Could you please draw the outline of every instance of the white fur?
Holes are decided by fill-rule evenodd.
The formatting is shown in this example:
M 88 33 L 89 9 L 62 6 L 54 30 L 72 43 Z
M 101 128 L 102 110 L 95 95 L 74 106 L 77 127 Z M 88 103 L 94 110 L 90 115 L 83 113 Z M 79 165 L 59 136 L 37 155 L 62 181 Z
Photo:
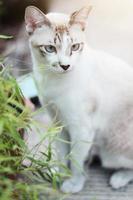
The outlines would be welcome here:
M 119 171 L 114 173 L 111 178 L 110 180 L 110 184 L 114 189 L 118 189 L 125 186 L 130 182 L 133 180 L 133 171 L 127 170 L 119 170 Z
M 111 168 L 128 168 L 133 169 L 133 157 L 129 156 L 133 149 L 129 149 L 127 148 L 133 146 L 133 137 L 129 132 L 133 131 L 132 126 L 127 127 L 124 124 L 125 129 L 120 131 L 120 128 L 127 119 L 129 115 L 127 111 L 128 105 L 131 109 L 130 118 L 130 125 L 133 121 L 133 68 L 132 68 L 124 62 L 119 59 L 102 52 L 93 50 L 85 44 L 84 48 L 80 56 L 78 55 L 66 61 L 73 67 L 65 73 L 60 69 L 55 70 L 51 69 L 51 65 L 45 70 L 41 70 L 40 66 L 45 67 L 46 62 L 38 53 L 35 49 L 33 43 L 45 42 L 48 39 L 45 37 L 54 37 L 52 32 L 49 28 L 43 27 L 36 30 L 30 40 L 30 44 L 34 68 L 34 74 L 40 94 L 41 103 L 48 103 L 48 109 L 53 118 L 56 114 L 57 121 L 60 121 L 61 123 L 69 133 L 71 139 L 72 155 L 73 159 L 77 162 L 78 167 L 75 166 L 74 162 L 71 162 L 72 177 L 64 182 L 61 188 L 63 192 L 77 192 L 81 190 L 85 182 L 84 167 L 84 162 L 88 154 L 93 146 L 97 149 L 96 153 L 102 160 L 103 166 Z M 117 188 L 126 184 L 129 180 L 123 182 L 123 172 L 122 175 L 112 177 L 110 183 L 113 187 Z M 76 28 L 71 30 L 71 34 L 78 40 L 85 42 L 83 33 L 80 33 Z M 60 144 L 60 148 L 66 149 L 59 152 L 60 159 L 64 159 L 68 146 L 64 144 Z M 53 63 L 57 59 L 56 55 L 48 59 L 49 63 Z M 126 137 L 127 146 L 118 145 L 124 140 L 125 135 Z M 49 35 L 46 36 L 45 30 L 46 28 Z M 64 56 L 62 52 L 61 50 L 60 56 Z M 65 135 L 63 131 L 61 136 Z M 129 146 L 128 141 L 129 140 L 131 144 Z M 128 138 L 128 133 L 131 138 Z M 51 19 L 52 21 L 52 15 L 50 15 Z M 119 133 L 119 138 L 117 134 L 117 133 Z M 118 146 L 121 148 L 117 148 L 117 144 Z M 113 140 L 112 138 L 117 138 Z

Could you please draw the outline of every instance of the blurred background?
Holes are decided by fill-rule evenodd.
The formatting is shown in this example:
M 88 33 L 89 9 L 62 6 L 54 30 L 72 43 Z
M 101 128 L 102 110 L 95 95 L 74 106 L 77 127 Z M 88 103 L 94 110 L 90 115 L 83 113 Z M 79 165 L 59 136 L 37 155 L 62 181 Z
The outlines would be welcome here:
M 28 44 L 28 37 L 25 31 L 24 22 L 24 13 L 26 6 L 30 5 L 34 5 L 41 9 L 44 13 L 53 12 L 63 12 L 69 14 L 87 4 L 94 6 L 90 14 L 88 22 L 87 35 L 87 40 L 89 45 L 94 48 L 103 50 L 121 58 L 133 66 L 133 26 L 132 22 L 133 18 L 133 0 L 22 0 L 0 0 L 0 34 L 10 35 L 14 36 L 12 40 L 0 40 L 0 54 L 6 56 L 6 62 L 10 64 L 10 63 L 16 68 L 20 70 L 14 72 L 18 75 L 26 73 L 31 70 L 32 65 L 30 55 Z

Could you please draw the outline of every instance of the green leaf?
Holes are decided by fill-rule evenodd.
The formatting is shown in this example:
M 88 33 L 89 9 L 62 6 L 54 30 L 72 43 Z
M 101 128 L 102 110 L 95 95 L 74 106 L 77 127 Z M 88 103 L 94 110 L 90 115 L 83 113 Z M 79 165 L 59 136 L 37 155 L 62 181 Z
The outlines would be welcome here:
M 4 122 L 1 120 L 0 123 L 0 136 L 3 132 Z
M 1 35 L 0 34 L 0 39 L 12 39 L 13 37 L 13 36 Z

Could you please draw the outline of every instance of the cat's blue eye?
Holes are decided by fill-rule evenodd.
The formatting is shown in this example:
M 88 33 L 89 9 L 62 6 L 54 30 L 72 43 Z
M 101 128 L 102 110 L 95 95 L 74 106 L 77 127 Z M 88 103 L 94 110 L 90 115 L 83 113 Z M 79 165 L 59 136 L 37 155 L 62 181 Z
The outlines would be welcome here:
M 56 47 L 52 45 L 43 45 L 45 46 L 41 46 L 41 50 L 43 50 L 49 53 L 53 53 L 56 52 Z
M 79 50 L 80 46 L 80 43 L 75 43 L 77 44 L 73 44 L 71 48 L 72 51 L 76 51 Z
M 44 47 L 47 52 L 50 53 L 56 52 L 56 47 L 52 45 L 45 45 Z

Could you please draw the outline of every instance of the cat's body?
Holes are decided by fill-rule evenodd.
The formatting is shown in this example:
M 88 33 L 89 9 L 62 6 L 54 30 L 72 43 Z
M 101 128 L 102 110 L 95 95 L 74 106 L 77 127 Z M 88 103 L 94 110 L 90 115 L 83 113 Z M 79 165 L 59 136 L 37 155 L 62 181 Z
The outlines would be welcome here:
M 91 151 L 94 147 L 94 154 L 98 155 L 101 159 L 103 166 L 109 168 L 124 168 L 130 170 L 122 170 L 115 173 L 110 179 L 110 183 L 115 189 L 125 185 L 133 179 L 133 129 L 133 69 L 122 61 L 104 53 L 93 50 L 86 45 L 84 34 L 85 22 L 90 9 L 85 8 L 69 17 L 62 14 L 50 14 L 45 16 L 38 10 L 32 7 L 28 7 L 26 17 L 27 29 L 30 34 L 30 44 L 34 69 L 34 73 L 42 104 L 48 104 L 48 110 L 51 116 L 56 118 L 65 128 L 60 135 L 61 138 L 66 139 L 68 133 L 71 143 L 72 158 L 77 162 L 78 167 L 75 166 L 75 162 L 71 162 L 72 177 L 64 182 L 61 189 L 65 192 L 77 192 L 82 189 L 85 181 L 84 168 L 84 162 L 88 155 L 91 156 Z M 68 143 L 58 143 L 59 158 L 63 159 L 70 151 Z M 36 24 L 34 19 L 39 19 Z M 66 160 L 63 161 L 67 164 Z

